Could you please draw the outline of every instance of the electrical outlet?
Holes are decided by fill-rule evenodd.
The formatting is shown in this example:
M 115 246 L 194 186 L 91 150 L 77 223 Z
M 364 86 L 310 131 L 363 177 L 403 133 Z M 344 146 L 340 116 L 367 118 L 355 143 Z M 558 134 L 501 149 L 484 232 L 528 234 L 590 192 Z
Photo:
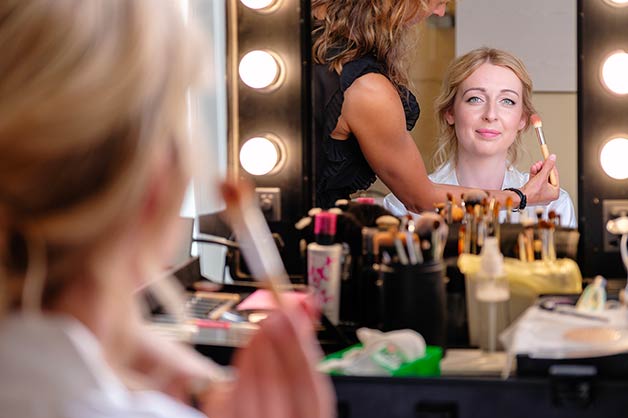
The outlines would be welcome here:
M 608 199 L 603 201 L 603 218 L 604 240 L 604 252 L 619 252 L 619 246 L 620 236 L 612 234 L 606 230 L 606 225 L 608 221 L 624 215 L 628 215 L 628 199 Z
M 264 214 L 267 221 L 281 221 L 281 195 L 280 188 L 276 187 L 257 187 L 255 189 L 259 206 Z

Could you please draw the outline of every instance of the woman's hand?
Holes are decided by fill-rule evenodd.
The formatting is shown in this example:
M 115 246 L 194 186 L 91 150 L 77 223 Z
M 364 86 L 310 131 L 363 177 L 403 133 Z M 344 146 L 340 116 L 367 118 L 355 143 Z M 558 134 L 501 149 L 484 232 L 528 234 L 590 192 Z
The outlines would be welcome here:
M 552 154 L 544 161 L 539 161 L 533 164 L 530 168 L 530 177 L 527 183 L 521 189 L 523 193 L 527 196 L 528 205 L 538 205 L 547 204 L 557 199 L 560 193 L 558 173 L 555 169 L 556 156 Z M 549 175 L 553 169 L 556 176 L 557 182 L 556 186 L 551 185 L 549 181 Z
M 142 390 L 155 390 L 163 392 L 175 398 L 184 403 L 191 404 L 198 391 L 211 385 L 212 380 L 223 380 L 229 378 L 229 370 L 224 368 L 202 355 L 189 345 L 170 340 L 152 332 L 145 325 L 137 326 L 134 332 L 135 339 L 132 358 L 122 367 L 116 364 L 112 364 L 129 389 Z
M 248 346 L 236 353 L 234 365 L 238 368 L 238 379 L 231 385 L 224 385 L 209 392 L 207 397 L 202 400 L 202 410 L 211 417 L 282 418 L 298 417 L 303 418 L 330 418 L 334 416 L 335 398 L 330 379 L 316 370 L 316 366 L 321 356 L 318 344 L 316 340 L 311 319 L 301 306 L 294 305 L 276 310 L 262 323 L 260 329 L 252 338 Z

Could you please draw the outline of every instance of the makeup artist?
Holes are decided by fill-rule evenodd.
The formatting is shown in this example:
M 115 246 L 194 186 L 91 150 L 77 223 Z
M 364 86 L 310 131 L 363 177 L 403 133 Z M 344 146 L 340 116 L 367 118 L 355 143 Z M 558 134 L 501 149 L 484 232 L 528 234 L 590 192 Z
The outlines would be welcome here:
M 192 23 L 184 25 L 176 2 L 167 0 L 5 0 L 0 2 L 0 240 L 0 417 L 5 418 L 159 418 L 225 417 L 331 418 L 335 407 L 331 382 L 314 369 L 320 353 L 310 319 L 300 306 L 285 306 L 263 322 L 247 347 L 236 353 L 237 375 L 234 380 L 209 382 L 221 369 L 189 347 L 166 341 L 150 333 L 143 322 L 137 289 L 161 275 L 162 260 L 169 260 L 180 235 L 178 212 L 190 177 L 191 157 L 185 111 L 186 94 L 197 77 L 204 48 Z M 201 411 L 186 405 L 195 394 Z
M 414 96 L 406 87 L 408 83 L 407 68 L 405 64 L 412 27 L 433 14 L 441 16 L 445 13 L 447 0 L 312 0 L 313 25 L 314 92 L 315 98 L 316 184 L 317 205 L 325 208 L 333 206 L 337 199 L 346 198 L 356 191 L 368 188 L 378 177 L 411 211 L 432 210 L 434 203 L 446 202 L 448 191 L 456 197 L 468 190 L 459 186 L 434 184 L 428 177 L 421 155 L 408 131 L 414 127 L 419 115 L 419 106 Z M 517 192 L 494 189 L 489 192 L 504 205 L 507 197 L 511 197 L 516 207 L 523 208 L 528 204 L 545 204 L 559 198 L 559 187 L 550 185 L 547 178 L 556 161 L 553 154 L 544 163 L 541 169 Z
M 531 100 L 532 92 L 532 80 L 523 63 L 516 57 L 505 51 L 485 47 L 473 50 L 453 60 L 446 70 L 440 93 L 435 103 L 435 112 L 439 131 L 437 150 L 433 158 L 436 171 L 428 176 L 434 182 L 483 189 L 522 188 L 529 179 L 530 174 L 519 171 L 514 166 L 522 150 L 522 133 L 529 128 L 531 115 L 536 113 Z M 576 228 L 576 219 L 574 205 L 568 193 L 561 188 L 558 199 L 542 207 L 546 220 L 550 210 L 559 216 L 562 226 Z M 388 194 L 384 200 L 384 206 L 396 215 L 403 215 L 407 213 L 406 207 L 392 194 Z M 531 205 L 526 208 L 531 219 L 536 219 L 535 207 Z M 534 176 L 541 167 L 541 163 L 535 163 L 530 171 Z M 518 222 L 519 213 L 511 213 L 512 221 Z M 506 215 L 503 210 L 500 215 L 501 222 Z

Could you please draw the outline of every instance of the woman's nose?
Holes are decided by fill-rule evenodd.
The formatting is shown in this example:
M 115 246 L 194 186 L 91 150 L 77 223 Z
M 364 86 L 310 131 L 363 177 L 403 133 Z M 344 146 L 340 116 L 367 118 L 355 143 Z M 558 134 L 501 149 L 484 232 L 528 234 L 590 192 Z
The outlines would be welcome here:
M 494 106 L 493 106 L 489 104 L 485 107 L 484 115 L 483 113 L 483 119 L 487 121 L 493 121 L 497 119 L 497 114 L 496 114 Z

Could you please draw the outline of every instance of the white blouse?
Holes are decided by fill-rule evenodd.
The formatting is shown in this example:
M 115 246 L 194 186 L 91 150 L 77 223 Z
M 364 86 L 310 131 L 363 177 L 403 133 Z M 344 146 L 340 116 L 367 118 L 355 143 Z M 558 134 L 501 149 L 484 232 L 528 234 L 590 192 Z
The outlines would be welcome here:
M 15 314 L 0 320 L 0 418 L 174 418 L 207 418 L 204 414 L 162 393 L 153 391 L 130 391 L 124 386 L 104 359 L 99 343 L 93 334 L 80 322 L 68 316 L 42 316 Z

